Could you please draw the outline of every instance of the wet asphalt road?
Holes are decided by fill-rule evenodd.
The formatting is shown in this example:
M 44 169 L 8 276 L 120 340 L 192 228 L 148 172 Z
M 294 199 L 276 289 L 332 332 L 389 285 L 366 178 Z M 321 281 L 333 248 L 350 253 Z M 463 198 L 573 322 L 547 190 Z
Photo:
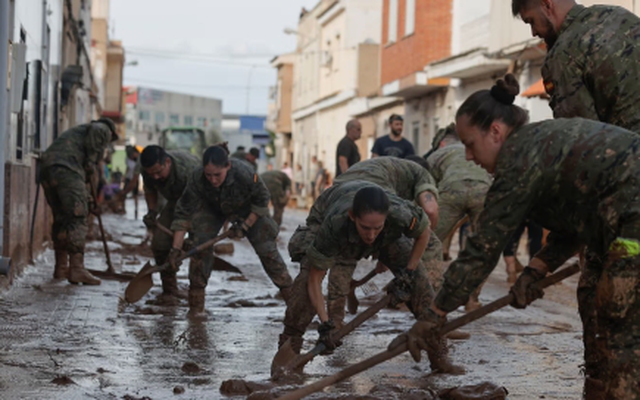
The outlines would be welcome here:
M 273 298 L 277 291 L 269 281 L 247 240 L 234 243 L 236 253 L 224 257 L 243 271 L 246 281 L 229 272 L 213 272 L 207 290 L 208 320 L 196 322 L 186 319 L 187 301 L 176 307 L 162 307 L 144 304 L 162 290 L 158 276 L 150 294 L 134 305 L 126 305 L 121 301 L 126 283 L 106 280 L 98 287 L 85 287 L 52 280 L 54 258 L 51 250 L 46 251 L 6 292 L 0 293 L 0 399 L 166 399 L 227 398 L 218 392 L 221 382 L 234 378 L 255 381 L 268 381 L 271 360 L 274 354 L 284 312 L 284 302 Z M 511 399 L 575 399 L 580 397 L 582 381 L 579 365 L 582 361 L 581 331 L 575 298 L 576 276 L 548 290 L 544 298 L 526 310 L 503 309 L 462 329 L 473 335 L 468 341 L 450 342 L 452 360 L 468 369 L 464 376 L 430 375 L 428 361 L 417 364 L 405 354 L 325 391 L 324 396 L 346 394 L 365 395 L 376 385 L 397 385 L 436 389 L 491 381 L 508 388 Z M 410 313 L 394 310 L 384 310 L 345 340 L 345 344 L 333 356 L 316 359 L 305 368 L 307 381 L 312 382 L 383 350 L 396 335 L 412 325 Z M 146 235 L 142 222 L 133 219 L 131 203 L 128 216 L 104 215 L 105 224 L 111 236 L 112 259 L 117 269 L 136 272 L 148 259 L 136 248 Z M 507 293 L 508 288 L 502 262 L 490 278 L 480 297 L 484 304 Z M 287 209 L 279 243 L 280 252 L 287 261 L 286 243 L 297 225 L 304 221 L 305 212 Z M 106 269 L 100 241 L 88 243 L 87 267 L 97 269 Z M 379 292 L 361 300 L 361 310 L 381 297 Z M 392 276 L 387 272 L 376 277 L 374 281 L 380 289 Z M 311 328 L 307 334 L 306 349 L 313 347 L 317 334 Z M 372 264 L 364 261 L 355 276 L 366 275 Z M 186 268 L 184 264 L 179 275 L 180 284 L 187 289 Z M 293 277 L 298 266 L 288 262 Z M 184 394 L 173 394 L 176 387 L 184 388 Z M 457 311 L 452 317 L 463 315 Z

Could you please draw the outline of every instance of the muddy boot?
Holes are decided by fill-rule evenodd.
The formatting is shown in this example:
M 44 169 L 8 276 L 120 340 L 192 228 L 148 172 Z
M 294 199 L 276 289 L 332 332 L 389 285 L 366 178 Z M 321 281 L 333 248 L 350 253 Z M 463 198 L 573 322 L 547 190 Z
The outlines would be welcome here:
M 466 373 L 464 367 L 455 365 L 451 362 L 448 356 L 448 350 L 447 346 L 446 339 L 442 339 L 439 344 L 439 348 L 435 351 L 428 351 L 428 357 L 430 361 L 430 367 L 433 373 L 439 373 L 457 375 L 461 375 Z
M 484 285 L 484 281 L 470 296 L 468 301 L 466 305 L 465 306 L 465 312 L 470 312 L 480 308 L 482 305 L 479 301 L 479 295 L 483 285 Z
M 205 288 L 190 288 L 188 298 L 189 304 L 189 308 L 188 317 L 198 317 L 204 315 L 205 293 Z
M 69 275 L 68 256 L 67 251 L 63 250 L 55 250 L 55 264 L 53 278 L 56 279 L 67 279 Z
M 298 336 L 292 336 L 285 334 L 280 334 L 279 336 L 278 347 L 279 349 L 287 340 L 291 339 L 290 340 L 291 347 L 295 354 L 300 354 L 303 343 L 303 338 Z
M 77 284 L 82 283 L 86 285 L 101 285 L 101 280 L 92 275 L 90 272 L 85 269 L 84 264 L 84 254 L 80 253 L 74 253 L 69 256 L 69 269 L 68 281 L 73 284 Z
M 333 320 L 336 330 L 341 329 L 344 324 L 345 312 L 346 301 L 346 297 L 341 297 L 334 300 L 327 301 L 327 307 L 329 319 Z

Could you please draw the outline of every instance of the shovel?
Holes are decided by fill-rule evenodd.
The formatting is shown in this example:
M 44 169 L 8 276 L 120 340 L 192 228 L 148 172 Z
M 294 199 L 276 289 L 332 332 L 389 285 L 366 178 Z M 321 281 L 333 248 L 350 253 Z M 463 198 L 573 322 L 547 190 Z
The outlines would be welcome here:
M 272 362 L 271 371 L 271 375 L 274 380 L 291 372 L 301 372 L 301 369 L 316 356 L 326 350 L 325 343 L 319 343 L 310 351 L 305 354 L 301 355 L 294 353 L 289 339 L 279 349 Z M 332 335 L 337 341 L 348 334 L 389 304 L 391 296 L 387 295 L 371 306 L 337 331 Z
M 114 269 L 111 261 L 110 254 L 107 243 L 104 229 L 101 216 L 98 212 L 96 215 L 101 233 L 101 237 L 106 258 L 108 267 L 106 271 L 107 275 L 111 274 L 115 274 L 115 269 Z M 89 181 L 92 196 L 94 204 L 97 208 L 97 193 L 95 185 L 92 178 L 90 176 Z
M 350 286 L 350 291 L 347 297 L 347 307 L 350 314 L 356 314 L 359 305 L 359 301 L 355 294 L 355 289 L 358 287 L 363 285 L 369 281 L 378 274 L 375 268 L 366 275 L 366 276 L 359 280 L 352 280 Z
M 330 385 L 334 384 L 403 353 L 409 349 L 406 342 L 391 350 L 383 351 L 365 360 L 346 368 L 335 374 L 322 379 L 316 382 L 298 389 L 278 398 L 278 400 L 291 400 L 300 399 L 306 396 L 319 391 Z M 513 300 L 513 296 L 511 293 L 459 318 L 446 323 L 441 330 L 442 335 L 448 333 L 510 304 Z M 580 271 L 580 265 L 576 263 L 543 279 L 537 283 L 538 287 L 545 288 L 561 281 L 566 278 L 575 274 Z
M 152 266 L 148 261 L 130 282 L 125 291 L 125 300 L 129 303 L 134 303 L 141 299 L 151 288 L 153 285 L 152 273 L 156 272 L 160 272 L 171 267 L 170 263 L 165 263 L 159 266 Z M 226 238 L 230 235 L 231 231 L 226 231 L 218 236 L 190 250 L 177 260 L 181 261 L 190 257 L 212 246 L 216 243 Z
M 214 259 L 213 270 L 230 272 L 242 274 L 242 271 L 227 261 L 221 258 L 214 255 Z M 156 221 L 156 226 L 162 231 L 168 235 L 173 236 L 174 232 L 157 222 Z

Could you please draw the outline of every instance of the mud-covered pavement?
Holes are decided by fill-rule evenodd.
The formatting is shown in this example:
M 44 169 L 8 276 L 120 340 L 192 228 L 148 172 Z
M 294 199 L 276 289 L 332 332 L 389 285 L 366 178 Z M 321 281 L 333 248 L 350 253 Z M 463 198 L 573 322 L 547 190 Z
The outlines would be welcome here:
M 235 243 L 235 254 L 221 256 L 243 270 L 246 281 L 234 273 L 214 272 L 207 288 L 206 308 L 209 314 L 207 321 L 188 321 L 186 300 L 179 307 L 160 307 L 145 303 L 161 291 L 159 277 L 155 277 L 156 287 L 136 305 L 127 305 L 120 301 L 127 283 L 105 280 L 99 287 L 77 286 L 51 279 L 54 259 L 52 250 L 48 251 L 7 291 L 0 294 L 0 399 L 104 399 L 225 398 L 219 390 L 222 381 L 235 378 L 258 382 L 267 382 L 284 312 L 284 302 L 273 298 L 277 291 L 267 278 L 247 240 Z M 450 342 L 452 360 L 468 369 L 464 376 L 429 375 L 428 361 L 418 365 L 405 354 L 325 391 L 324 395 L 355 394 L 364 395 L 378 385 L 378 397 L 395 398 L 388 386 L 442 389 L 448 387 L 492 381 L 509 389 L 509 399 L 575 399 L 580 397 L 582 381 L 579 366 L 582 361 L 581 331 L 575 298 L 576 276 L 546 291 L 545 298 L 526 310 L 504 309 L 462 329 L 472 334 L 468 341 Z M 343 346 L 331 356 L 318 358 L 305 367 L 307 381 L 312 382 L 383 350 L 396 335 L 411 326 L 413 319 L 407 312 L 384 310 L 344 340 Z M 133 220 L 133 204 L 128 204 L 129 216 L 104 215 L 105 224 L 113 239 L 109 243 L 115 268 L 135 272 L 148 260 L 148 251 L 135 254 L 146 233 L 141 221 Z M 484 303 L 506 294 L 508 288 L 502 263 L 490 278 L 481 295 Z M 279 243 L 280 252 L 287 261 L 286 244 L 296 225 L 304 220 L 305 212 L 287 209 Z M 106 269 L 100 241 L 88 244 L 87 267 L 95 269 Z M 317 336 L 312 326 L 307 335 L 306 349 L 311 349 Z M 182 287 L 188 287 L 187 267 L 183 264 L 179 277 Z M 392 276 L 387 272 L 373 280 L 381 288 Z M 361 301 L 361 310 L 379 298 L 379 293 Z M 372 264 L 364 262 L 355 275 L 363 276 Z M 289 263 L 291 275 L 297 274 L 297 265 Z

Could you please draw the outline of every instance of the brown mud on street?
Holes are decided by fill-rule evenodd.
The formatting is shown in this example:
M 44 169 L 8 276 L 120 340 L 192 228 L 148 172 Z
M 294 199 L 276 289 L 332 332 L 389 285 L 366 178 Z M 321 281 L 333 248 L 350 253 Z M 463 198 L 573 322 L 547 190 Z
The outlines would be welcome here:
M 213 271 L 206 294 L 207 318 L 188 320 L 186 300 L 181 300 L 175 307 L 144 304 L 161 293 L 159 276 L 154 276 L 155 285 L 149 294 L 132 306 L 121 301 L 127 282 L 103 280 L 101 287 L 79 286 L 52 280 L 53 251 L 47 251 L 5 292 L 0 293 L 0 398 L 13 399 L 241 399 L 249 395 L 233 387 L 220 391 L 222 382 L 240 379 L 248 385 L 270 385 L 270 368 L 285 309 L 283 302 L 274 298 L 278 291 L 268 279 L 249 243 L 243 240 L 234 242 L 234 254 L 221 256 L 242 270 L 247 281 L 228 279 L 238 274 Z M 466 368 L 466 376 L 431 375 L 427 360 L 417 365 L 406 353 L 309 398 L 405 398 L 406 393 L 437 393 L 444 389 L 488 381 L 507 388 L 511 399 L 575 399 L 580 397 L 582 381 L 579 366 L 582 361 L 581 329 L 575 299 L 576 277 L 547 291 L 545 298 L 526 310 L 503 309 L 462 329 L 472 335 L 467 341 L 450 341 L 452 360 Z M 397 334 L 411 326 L 413 319 L 406 311 L 385 309 L 346 338 L 343 346 L 330 356 L 318 357 L 305 367 L 304 383 L 311 383 L 382 351 Z M 133 251 L 145 238 L 147 233 L 141 220 L 133 220 L 133 203 L 128 203 L 128 216 L 103 215 L 105 226 L 113 239 L 109 242 L 113 264 L 118 271 L 137 272 L 149 259 L 151 253 Z M 278 247 L 287 262 L 287 240 L 306 216 L 304 212 L 287 209 Z M 508 293 L 502 263 L 490 278 L 480 297 L 484 303 Z M 86 254 L 87 268 L 107 269 L 101 243 L 89 242 Z M 380 298 L 382 293 L 365 298 L 359 288 L 356 293 L 361 300 L 360 312 Z M 305 352 L 313 347 L 317 334 L 311 327 L 306 336 Z M 187 287 L 188 266 L 185 262 L 178 275 L 180 286 Z M 373 279 L 381 289 L 392 276 L 387 272 Z M 368 262 L 356 272 L 356 278 L 364 276 L 373 264 Z M 291 275 L 296 276 L 298 266 L 288 262 Z M 60 377 L 65 377 L 76 384 L 57 384 Z M 452 317 L 463 315 L 458 310 Z

